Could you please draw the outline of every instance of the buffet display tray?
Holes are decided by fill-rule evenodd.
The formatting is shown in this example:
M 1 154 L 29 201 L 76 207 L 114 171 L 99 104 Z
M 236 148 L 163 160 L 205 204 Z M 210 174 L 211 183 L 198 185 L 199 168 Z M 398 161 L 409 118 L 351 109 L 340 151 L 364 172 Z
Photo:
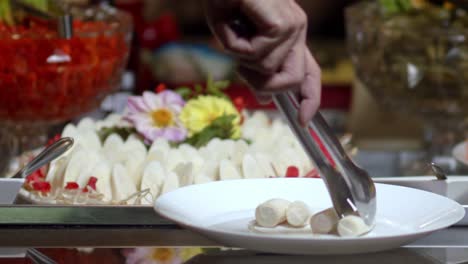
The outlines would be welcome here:
M 189 230 L 183 228 L 161 217 L 150 207 L 121 206 L 117 207 L 107 206 L 16 206 L 0 206 L 0 248 L 46 248 L 50 247 L 69 248 L 77 247 L 110 248 L 141 247 L 149 246 L 192 247 L 220 247 L 221 245 Z M 468 248 L 468 227 L 458 226 L 439 231 L 415 242 L 405 247 L 411 248 Z

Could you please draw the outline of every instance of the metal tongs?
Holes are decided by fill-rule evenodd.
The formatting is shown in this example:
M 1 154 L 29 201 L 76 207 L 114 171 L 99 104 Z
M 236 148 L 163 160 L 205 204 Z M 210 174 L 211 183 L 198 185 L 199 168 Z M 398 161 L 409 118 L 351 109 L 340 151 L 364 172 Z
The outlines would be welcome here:
M 293 92 L 287 92 L 274 95 L 273 98 L 276 105 L 285 118 L 319 172 L 321 177 L 324 181 L 337 214 L 341 217 L 349 215 L 359 215 L 371 227 L 374 223 L 376 208 L 376 192 L 374 183 L 368 173 L 354 164 L 345 151 L 339 141 L 333 133 L 320 113 L 317 113 L 307 127 L 301 126 L 298 120 L 298 114 L 299 104 L 297 98 Z M 256 28 L 244 17 L 239 13 L 231 21 L 230 26 L 239 36 L 248 38 L 255 34 L 251 31 Z M 333 163 L 322 153 L 319 143 L 312 136 L 308 128 L 313 130 L 330 155 Z
M 50 20 L 55 22 L 57 26 L 57 32 L 60 37 L 65 39 L 69 39 L 73 37 L 73 19 L 70 13 L 65 12 L 61 12 L 59 14 L 52 12 L 48 12 L 37 8 L 21 0 L 10 0 L 14 8 L 21 9 L 27 13 L 32 15 L 46 20 Z
M 354 164 L 345 151 L 339 141 L 333 133 L 320 113 L 317 113 L 307 127 L 301 126 L 298 120 L 298 114 L 299 104 L 295 95 L 291 92 L 287 92 L 282 94 L 277 94 L 273 96 L 275 104 L 285 117 L 287 121 L 319 172 L 326 185 L 336 212 L 341 217 L 354 214 L 362 217 L 368 225 L 373 225 L 376 211 L 376 192 L 374 184 L 368 173 Z M 310 135 L 309 127 L 315 132 L 334 162 L 334 165 L 322 152 L 318 142 Z

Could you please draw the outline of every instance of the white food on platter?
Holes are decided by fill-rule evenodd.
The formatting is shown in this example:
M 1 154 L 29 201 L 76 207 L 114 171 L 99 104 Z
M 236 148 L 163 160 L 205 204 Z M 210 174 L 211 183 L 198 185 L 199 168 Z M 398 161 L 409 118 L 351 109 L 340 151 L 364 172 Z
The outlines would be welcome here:
M 47 172 L 47 181 L 51 183 L 52 189 L 63 188 L 70 182 L 77 182 L 81 190 L 92 176 L 97 178 L 96 191 L 102 194 L 104 202 L 118 203 L 127 198 L 131 191 L 135 193 L 149 190 L 152 199 L 146 198 L 142 200 L 154 200 L 163 193 L 187 185 L 208 183 L 212 181 L 253 178 L 284 177 L 288 166 L 297 166 L 302 176 L 314 168 L 287 125 L 278 119 L 272 120 L 261 110 L 246 115 L 241 130 L 243 138 L 248 139 L 249 143 L 244 140 L 230 140 L 212 139 L 207 145 L 198 149 L 188 144 L 182 144 L 174 148 L 166 139 L 158 138 L 147 148 L 136 135 L 131 135 L 125 140 L 116 133 L 112 133 L 101 143 L 98 134 L 99 129 L 114 126 L 126 127 L 130 125 L 118 114 L 112 114 L 103 120 L 83 119 L 76 125 L 67 124 L 62 132 L 62 137 L 72 137 L 75 143 L 72 149 L 60 159 L 51 163 Z M 154 162 L 158 162 L 158 172 L 163 174 L 155 176 Z M 115 179 L 123 179 L 124 183 L 132 181 L 129 186 L 117 186 L 125 184 Z M 134 202 L 139 203 L 138 199 Z
M 303 227 L 307 225 L 311 214 L 310 211 L 309 207 L 304 202 L 300 201 L 293 201 L 288 207 L 286 211 L 286 219 L 289 225 L 293 226 L 294 227 Z
M 310 219 L 310 226 L 312 230 L 313 233 L 320 234 L 327 234 L 335 231 L 339 220 L 339 218 L 334 208 L 329 208 L 327 209 L 319 212 L 313 215 Z
M 164 176 L 166 172 L 160 162 L 156 161 L 152 161 L 146 167 L 143 173 L 141 184 L 141 190 L 149 189 L 150 191 L 151 197 L 157 197 L 161 191 L 164 183 Z M 151 204 L 152 202 L 145 199 L 145 203 Z
M 372 229 L 368 226 L 361 217 L 353 215 L 348 215 L 350 216 L 346 216 L 339 220 L 337 227 L 337 231 L 340 236 L 343 237 L 357 237 L 363 235 L 367 233 Z
M 91 172 L 91 176 L 92 175 L 98 179 L 96 183 L 96 191 L 102 194 L 103 196 L 103 200 L 106 201 L 111 201 L 112 199 L 111 177 L 112 171 L 110 164 L 106 161 L 103 161 L 95 166 Z
M 255 220 L 259 226 L 272 228 L 286 221 L 286 211 L 290 203 L 288 200 L 278 198 L 274 198 L 266 201 L 262 203 L 256 208 L 255 213 Z
M 240 179 L 242 178 L 241 174 L 239 170 L 234 164 L 233 162 L 227 159 L 224 159 L 220 161 L 219 170 L 219 174 L 220 180 L 231 180 Z
M 115 200 L 122 201 L 126 200 L 138 191 L 135 186 L 131 177 L 129 177 L 128 173 L 125 167 L 122 164 L 118 163 L 113 166 L 111 182 L 112 186 L 112 193 Z

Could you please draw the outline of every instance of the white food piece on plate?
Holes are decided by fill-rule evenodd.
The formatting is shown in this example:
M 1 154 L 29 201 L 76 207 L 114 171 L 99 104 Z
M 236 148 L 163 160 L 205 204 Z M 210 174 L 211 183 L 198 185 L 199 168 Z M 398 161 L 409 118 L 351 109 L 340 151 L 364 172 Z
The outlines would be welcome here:
M 80 134 L 82 139 L 82 143 L 83 145 L 86 149 L 98 151 L 99 150 L 102 148 L 101 142 L 96 132 L 92 130 L 84 130 L 86 131 L 81 131 Z
M 270 131 L 272 136 L 275 140 L 275 141 L 279 139 L 280 137 L 286 133 L 288 133 L 288 131 L 287 131 L 289 128 L 281 119 L 277 118 L 273 120 Z
M 62 137 L 69 137 L 73 138 L 79 134 L 78 131 L 78 130 L 73 124 L 69 123 L 64 127 L 64 128 L 61 134 L 62 134 Z
M 258 163 L 255 159 L 251 154 L 246 154 L 243 159 L 242 165 L 242 169 L 243 177 L 247 179 L 250 178 L 263 178 L 267 175 L 265 173 L 259 165 L 258 167 Z
M 288 207 L 286 213 L 286 218 L 289 225 L 296 227 L 304 227 L 307 223 L 310 217 L 310 210 L 308 206 L 304 202 L 300 201 L 293 201 Z
M 70 150 L 64 155 L 69 155 L 69 153 L 73 151 L 76 147 L 83 144 L 83 140 L 81 135 L 78 130 L 73 124 L 69 123 L 64 128 L 61 135 L 65 138 L 65 137 L 69 137 L 73 139 L 74 140 L 74 144 Z
M 350 216 L 346 216 L 339 220 L 337 227 L 338 234 L 342 237 L 357 237 L 363 235 L 368 232 L 369 232 L 371 228 L 367 225 L 361 217 L 353 215 L 348 215 Z
M 85 132 L 86 131 L 95 131 L 96 128 L 94 120 L 88 117 L 84 117 L 86 118 L 81 119 L 77 126 L 78 131 L 81 133 Z
M 200 153 L 205 160 L 207 160 L 220 161 L 222 156 L 224 155 L 224 149 L 223 151 L 221 144 L 222 146 L 221 140 L 218 138 L 214 138 L 205 147 L 200 150 Z
M 134 184 L 132 179 L 128 175 L 128 173 L 124 165 L 118 163 L 113 165 L 111 181 L 112 187 L 113 200 L 120 201 L 127 200 L 129 197 L 137 192 L 136 186 Z M 135 199 L 131 199 L 128 203 L 132 203 Z
M 230 158 L 235 163 L 233 164 L 239 165 L 242 163 L 244 155 L 246 154 L 249 148 L 248 144 L 243 140 L 239 140 L 235 142 L 234 148 Z
M 181 187 L 187 186 L 193 184 L 194 180 L 193 171 L 193 164 L 190 162 L 186 163 L 181 163 L 176 166 L 174 170 L 174 174 L 175 172 L 178 177 L 179 185 Z
M 222 159 L 219 166 L 219 174 L 220 180 L 224 180 L 241 179 L 242 177 L 239 171 L 232 161 L 226 159 Z
M 144 162 L 146 158 L 146 153 L 142 153 L 141 151 L 136 150 L 134 151 L 127 151 L 126 153 L 127 157 L 123 163 L 125 166 L 127 170 L 129 175 L 132 179 L 135 185 L 136 186 L 140 186 L 142 177 L 142 172 L 144 164 Z
M 258 167 L 262 169 L 266 177 L 274 177 L 278 176 L 275 172 L 272 165 L 271 160 L 268 156 L 268 155 L 261 153 L 256 153 L 254 157 L 258 163 Z
M 197 149 L 190 145 L 186 144 L 183 144 L 179 146 L 179 150 L 180 150 L 184 158 L 185 162 L 191 162 L 193 166 L 193 172 L 199 172 L 201 169 L 204 163 L 204 161 L 197 150 Z
M 219 153 L 221 154 L 219 158 L 220 159 L 232 159 L 233 154 L 235 149 L 235 141 L 233 140 L 222 140 L 221 142 L 221 146 L 220 146 L 222 151 Z
M 200 184 L 212 182 L 213 180 L 209 177 L 202 173 L 199 173 L 194 176 L 194 184 Z
M 170 149 L 167 155 L 165 166 L 166 167 L 168 171 L 173 171 L 178 164 L 183 162 L 185 161 L 181 151 L 177 149 Z
M 58 187 L 60 187 L 64 185 L 64 175 L 69 161 L 68 157 L 62 157 L 52 162 L 47 173 L 46 180 L 48 182 L 50 182 L 51 186 Z
M 160 151 L 165 155 L 167 154 L 170 149 L 171 148 L 169 143 L 168 140 L 165 139 L 160 137 L 153 141 L 153 142 L 149 150 L 149 153 L 151 153 L 158 150 L 159 151 Z
M 285 176 L 288 167 L 293 166 L 297 167 L 299 170 L 299 175 L 303 177 L 303 171 L 301 171 L 301 167 L 297 159 L 296 158 L 296 153 L 293 148 L 289 148 L 282 151 L 281 151 L 277 154 L 275 160 L 274 158 L 273 166 L 278 176 L 283 177 Z
M 92 170 L 98 165 L 96 164 L 102 163 L 105 159 L 105 158 L 101 156 L 98 152 L 90 150 L 86 150 L 86 162 L 82 168 L 81 168 L 80 172 L 76 181 L 80 187 L 81 188 L 85 187 L 86 186 L 88 182 L 90 177 L 95 175 L 92 175 Z
M 143 154 L 146 158 L 147 150 L 143 142 L 138 139 L 134 137 L 129 137 L 124 144 L 124 148 L 126 152 L 127 155 L 131 155 L 136 152 L 140 154 Z
M 161 194 L 164 194 L 179 188 L 179 184 L 177 175 L 173 172 L 168 172 L 166 175 L 163 186 Z
M 250 118 L 246 118 L 242 127 L 242 136 L 245 138 L 254 139 L 259 129 L 265 128 L 269 126 L 269 121 L 270 121 L 268 117 L 264 112 L 260 111 L 257 111 L 253 113 L 253 114 Z
M 111 168 L 110 164 L 106 161 L 102 161 L 94 167 L 92 171 L 91 170 L 91 175 L 97 178 L 96 187 L 96 191 L 102 194 L 103 196 L 103 200 L 106 201 L 111 201 L 112 199 L 111 177 Z
M 78 147 L 73 153 L 65 171 L 63 182 L 64 185 L 69 182 L 77 182 L 79 176 L 83 168 L 86 168 L 88 165 L 88 155 L 87 151 L 82 148 Z
M 167 157 L 162 150 L 155 150 L 151 152 L 146 156 L 146 159 L 144 163 L 144 164 L 148 164 L 153 161 L 156 161 L 161 163 L 162 164 L 166 164 L 166 159 Z
M 118 135 L 114 133 L 107 137 L 104 143 L 103 150 L 104 153 L 107 159 L 113 162 L 117 163 L 122 161 L 125 157 L 123 152 L 122 154 L 122 150 L 124 145 L 123 139 Z
M 312 230 L 313 233 L 320 234 L 327 234 L 335 231 L 339 220 L 339 218 L 334 208 L 329 208 L 325 210 L 324 210 L 313 215 L 310 220 L 310 226 Z
M 256 208 L 255 213 L 255 219 L 258 225 L 265 227 L 269 227 L 271 228 L 276 226 L 286 221 L 286 211 L 291 202 L 284 199 L 274 198 L 276 199 L 271 199 L 261 204 Z
M 148 164 L 145 168 L 143 172 L 143 177 L 142 177 L 140 189 L 142 190 L 149 189 L 153 200 L 157 198 L 161 191 L 166 176 L 166 172 L 164 168 L 160 162 L 154 161 Z
M 214 181 L 220 179 L 219 168 L 220 164 L 216 161 L 210 160 L 206 160 L 198 173 L 204 174 L 207 177 Z

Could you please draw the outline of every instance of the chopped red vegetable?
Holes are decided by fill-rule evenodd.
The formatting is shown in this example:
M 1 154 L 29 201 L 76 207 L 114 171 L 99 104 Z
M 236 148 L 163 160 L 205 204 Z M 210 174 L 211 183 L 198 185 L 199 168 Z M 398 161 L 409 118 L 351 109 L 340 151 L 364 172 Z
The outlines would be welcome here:
M 299 177 L 299 169 L 295 166 L 289 166 L 286 171 L 286 177 Z
M 155 92 L 158 93 L 165 91 L 167 88 L 168 87 L 164 84 L 163 83 L 159 84 L 155 89 Z
M 92 176 L 89 179 L 87 184 L 83 190 L 83 192 L 88 192 L 88 188 L 90 188 L 94 190 L 96 190 L 96 184 L 98 179 L 96 177 Z
M 49 146 L 56 142 L 61 138 L 61 134 L 56 134 L 55 136 L 48 140 L 48 143 L 47 141 L 46 146 Z
M 33 182 L 32 185 L 33 190 L 41 192 L 46 193 L 50 192 L 51 188 L 51 186 L 49 182 L 41 181 L 37 181 L 39 182 Z
M 34 182 L 39 182 L 44 180 L 45 176 L 42 170 L 43 169 L 39 169 L 37 170 L 26 177 L 26 181 L 27 183 Z
M 70 190 L 74 190 L 79 189 L 79 187 L 78 183 L 74 182 L 67 182 L 65 188 L 65 189 Z

